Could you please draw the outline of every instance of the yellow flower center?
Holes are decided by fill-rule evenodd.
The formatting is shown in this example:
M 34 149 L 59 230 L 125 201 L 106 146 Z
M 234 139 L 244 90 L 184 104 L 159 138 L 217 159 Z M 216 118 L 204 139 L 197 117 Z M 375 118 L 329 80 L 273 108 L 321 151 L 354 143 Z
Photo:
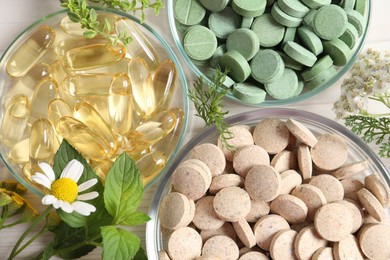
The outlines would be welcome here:
M 77 183 L 73 180 L 69 178 L 61 178 L 57 180 L 56 180 L 52 183 L 51 188 L 52 195 L 54 195 L 57 199 L 71 203 L 77 198 L 78 192 L 78 187 Z

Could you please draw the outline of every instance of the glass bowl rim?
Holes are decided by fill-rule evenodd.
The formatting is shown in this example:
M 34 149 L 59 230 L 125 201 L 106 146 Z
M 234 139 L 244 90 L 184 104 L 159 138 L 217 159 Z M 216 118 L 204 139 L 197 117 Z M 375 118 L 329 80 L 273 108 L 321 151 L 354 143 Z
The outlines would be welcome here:
M 257 104 L 253 104 L 247 103 L 235 97 L 229 92 L 226 95 L 229 99 L 242 105 L 253 107 L 269 107 L 292 104 L 302 101 L 317 95 L 333 85 L 335 83 L 351 68 L 364 46 L 368 33 L 371 22 L 371 16 L 372 4 L 370 0 L 367 0 L 367 17 L 368 18 L 364 17 L 366 21 L 365 28 L 363 34 L 359 38 L 359 42 L 355 47 L 351 57 L 347 63 L 343 66 L 337 68 L 339 69 L 335 75 L 329 80 L 324 84 L 311 90 L 292 98 L 284 99 L 277 99 L 267 100 L 267 98 L 264 102 Z M 173 4 L 174 0 L 167 0 L 167 7 L 168 19 L 171 33 L 175 43 L 179 51 L 187 64 L 191 69 L 194 74 L 198 77 L 203 77 L 209 84 L 213 83 L 200 70 L 194 63 L 188 55 L 185 50 L 180 39 L 177 28 L 173 8 Z
M 390 169 L 387 169 L 383 162 L 361 138 L 356 135 L 346 127 L 331 119 L 315 113 L 303 110 L 290 108 L 261 108 L 249 112 L 245 112 L 225 118 L 228 125 L 243 124 L 258 121 L 267 117 L 289 117 L 307 120 L 320 126 L 325 126 L 348 138 L 351 142 L 355 143 L 375 167 L 380 170 L 380 174 L 385 180 L 387 185 L 390 186 Z M 190 141 L 185 144 L 176 156 L 174 160 L 167 165 L 167 172 L 161 179 L 156 188 L 152 197 L 150 207 L 148 214 L 151 220 L 147 222 L 145 234 L 146 236 L 146 246 L 148 257 L 154 257 L 157 249 L 156 239 L 157 231 L 157 226 L 159 222 L 157 218 L 158 214 L 159 204 L 162 198 L 163 193 L 173 173 L 176 168 L 188 154 L 191 149 L 202 141 L 204 137 L 216 132 L 217 130 L 215 125 L 213 125 L 204 129 L 199 133 L 192 137 Z
M 175 63 L 177 70 L 183 94 L 183 106 L 182 108 L 184 113 L 183 126 L 176 147 L 170 156 L 167 165 L 172 161 L 177 153 L 180 149 L 187 133 L 189 112 L 189 108 L 188 87 L 186 77 L 181 64 L 175 53 L 165 39 L 161 35 L 145 22 L 141 23 L 138 18 L 130 14 L 114 9 L 94 6 L 93 8 L 98 11 L 112 13 L 128 18 L 135 22 L 151 33 L 167 52 L 168 57 Z M 24 36 L 31 32 L 33 29 L 42 24 L 47 20 L 54 19 L 59 15 L 66 14 L 67 10 L 63 9 L 49 14 L 35 21 L 24 29 L 12 40 L 4 51 L 0 58 L 0 68 L 4 68 L 6 59 L 13 47 L 21 41 Z M 31 191 L 39 196 L 43 196 L 44 194 L 41 190 L 31 184 L 17 172 L 13 168 L 6 157 L 6 156 L 0 153 L 0 158 L 1 160 L 10 172 L 17 180 L 19 182 Z M 146 189 L 150 187 L 166 173 L 167 168 L 165 166 L 164 169 L 144 187 Z M 0 80 L 0 88 L 4 88 L 4 82 Z

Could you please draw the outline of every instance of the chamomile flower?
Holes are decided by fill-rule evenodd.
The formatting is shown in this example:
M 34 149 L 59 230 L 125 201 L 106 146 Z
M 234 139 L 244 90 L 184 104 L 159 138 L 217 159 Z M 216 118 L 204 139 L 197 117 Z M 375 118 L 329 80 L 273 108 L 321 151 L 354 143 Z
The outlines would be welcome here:
M 56 180 L 54 172 L 51 166 L 46 163 L 39 163 L 40 168 L 42 169 L 43 173 L 38 172 L 31 177 L 33 181 L 44 186 L 50 190 L 52 194 L 45 195 L 42 200 L 43 205 L 52 205 L 56 209 L 61 208 L 64 212 L 71 213 L 75 211 L 80 214 L 86 216 L 90 215 L 91 212 L 95 212 L 96 208 L 92 205 L 83 201 L 95 199 L 99 194 L 95 191 L 83 194 L 78 194 L 84 191 L 95 185 L 98 181 L 97 179 L 91 179 L 79 185 L 77 183 L 79 180 L 84 169 L 84 166 L 77 160 L 74 159 L 66 165 L 61 174 L 60 178 Z

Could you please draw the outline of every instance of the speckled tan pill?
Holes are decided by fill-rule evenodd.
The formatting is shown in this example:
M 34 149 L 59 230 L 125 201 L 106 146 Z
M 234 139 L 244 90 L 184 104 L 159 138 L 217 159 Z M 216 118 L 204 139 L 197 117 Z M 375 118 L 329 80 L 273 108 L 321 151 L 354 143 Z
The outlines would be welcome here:
M 296 231 L 292 230 L 282 230 L 278 232 L 273 236 L 270 246 L 270 253 L 272 257 L 272 259 L 277 260 L 295 260 L 296 258 L 294 251 L 294 242 L 296 237 L 298 233 Z
M 207 241 L 210 238 L 214 236 L 222 235 L 227 236 L 236 241 L 237 237 L 233 227 L 231 223 L 229 222 L 225 222 L 222 227 L 218 228 L 214 230 L 201 230 L 200 233 L 203 242 Z
M 232 173 L 234 174 L 222 174 L 218 176 L 213 177 L 209 190 L 210 194 L 215 194 L 224 188 L 231 187 L 244 187 L 244 179 L 240 176 L 236 174 Z
M 309 226 L 304 228 L 298 233 L 294 242 L 294 247 L 295 255 L 301 260 L 310 260 L 311 258 L 318 249 L 326 246 L 327 245 L 327 241 L 320 237 L 313 226 Z
M 301 123 L 291 118 L 286 121 L 286 126 L 293 135 L 301 142 L 311 147 L 312 147 L 317 143 L 317 139 L 313 133 L 305 126 Z
M 302 184 L 292 191 L 291 195 L 295 196 L 301 199 L 306 205 L 308 209 L 307 218 L 309 220 L 313 220 L 316 212 L 320 207 L 326 204 L 326 199 L 324 195 L 320 189 L 312 185 L 308 184 Z
M 236 243 L 230 238 L 226 236 L 214 236 L 207 240 L 204 244 L 202 250 L 202 255 L 205 256 L 215 256 L 225 260 L 235 260 L 239 258 L 239 249 Z
M 363 222 L 363 212 L 362 210 L 357 203 L 350 199 L 343 199 L 345 200 L 336 201 L 336 203 L 340 203 L 344 205 L 349 211 L 351 215 L 352 219 L 352 225 L 353 227 L 351 233 L 354 233 L 362 226 Z
M 270 211 L 270 204 L 267 202 L 262 201 L 258 200 L 251 200 L 251 207 L 250 211 L 245 218 L 248 222 L 254 223 L 258 221 L 261 217 L 268 215 Z
M 360 162 L 355 162 L 344 165 L 332 172 L 331 173 L 333 176 L 340 180 L 353 177 L 361 173 L 367 169 L 368 167 L 368 162 L 366 161 L 358 161 Z
M 268 260 L 269 258 L 265 255 L 259 252 L 251 251 L 253 252 L 249 252 L 243 255 L 238 259 L 240 260 Z
M 217 216 L 217 215 L 214 210 L 213 205 L 214 196 L 207 196 L 200 198 L 195 204 L 196 208 L 195 211 L 195 215 L 193 219 L 193 222 L 196 227 L 201 230 L 211 230 L 219 228 L 226 222 L 222 220 Z
M 313 163 L 320 169 L 324 171 L 331 171 L 335 170 L 340 167 L 344 164 L 347 158 L 348 154 L 347 147 L 345 141 L 341 136 L 334 134 L 323 134 L 317 138 L 318 141 L 316 145 L 312 147 L 311 151 L 311 155 Z
M 282 151 L 286 148 L 289 143 L 289 139 L 290 133 L 284 122 L 278 119 L 274 118 L 269 118 L 261 121 L 257 124 L 254 130 L 253 135 L 254 143 L 262 147 L 270 154 L 276 154 Z
M 162 200 L 160 205 L 159 212 L 160 221 L 161 225 L 168 229 L 176 229 L 187 226 L 192 220 L 190 217 L 191 213 L 190 202 L 188 198 L 184 195 L 177 192 L 173 192 L 166 195 Z
M 230 149 L 226 148 L 224 144 L 222 142 L 220 136 L 218 139 L 217 144 L 222 150 L 225 156 L 227 161 L 232 161 L 236 150 L 243 146 L 249 145 L 253 145 L 254 143 L 253 137 L 248 127 L 240 125 L 238 126 L 233 126 L 228 128 L 228 129 L 232 134 L 232 138 L 228 139 L 227 142 L 230 145 L 234 147 L 234 149 Z
M 361 231 L 359 232 L 359 236 L 358 240 L 359 240 L 360 247 L 365 256 L 371 259 L 380 260 L 386 260 L 390 259 L 390 227 L 386 224 L 369 224 L 362 227 Z
M 193 148 L 190 152 L 189 157 L 192 159 L 198 159 L 204 162 L 209 168 L 211 170 L 212 176 L 216 176 L 221 174 L 224 170 L 226 165 L 226 161 L 225 156 L 222 150 L 216 145 L 209 143 L 204 143 Z
M 335 258 L 333 256 L 333 252 L 332 248 L 328 247 L 321 247 L 315 252 L 311 259 L 312 260 L 334 260 Z
M 268 153 L 261 147 L 257 145 L 246 145 L 248 146 L 243 146 L 238 149 L 235 153 L 233 159 L 233 165 L 235 172 L 245 178 L 248 172 L 253 166 L 262 164 L 266 165 L 270 165 L 270 159 Z
M 251 248 L 255 246 L 256 244 L 256 240 L 253 232 L 251 227 L 245 219 L 240 219 L 239 221 L 235 222 L 232 223 L 234 229 L 237 235 L 240 240 L 246 247 Z
M 189 227 L 184 227 L 174 231 L 171 235 L 168 241 L 168 245 L 167 247 L 168 253 L 172 260 L 193 259 L 200 256 L 202 251 L 202 239 L 197 231 Z
M 364 188 L 363 188 L 357 192 L 358 197 L 360 202 L 362 205 L 370 215 L 380 222 L 384 221 L 386 217 L 384 209 L 382 205 L 379 201 L 371 192 Z
M 330 203 L 335 201 L 342 200 L 344 196 L 344 190 L 342 185 L 339 180 L 338 180 L 334 177 L 332 175 L 326 174 L 322 174 L 312 178 L 309 183 L 309 184 L 314 186 L 320 189 L 324 195 L 327 201 L 327 203 Z
M 357 192 L 361 189 L 365 187 L 363 183 L 360 180 L 349 178 L 341 181 L 344 191 L 344 198 L 352 199 L 353 200 L 360 203 L 357 194 Z
M 180 165 L 185 165 L 192 166 L 192 165 L 200 167 L 204 171 L 205 175 L 206 178 L 207 176 L 207 183 L 211 182 L 212 178 L 212 174 L 210 169 L 209 168 L 203 161 L 196 159 L 187 159 Z
M 386 220 L 381 222 L 372 217 L 366 210 L 363 210 L 363 225 L 366 224 L 374 224 L 385 223 Z
M 330 203 L 325 205 L 318 209 L 315 215 L 314 221 L 314 225 L 317 232 L 321 237 L 329 241 L 337 242 L 347 237 L 351 232 L 353 227 L 352 222 L 352 217 L 350 212 L 347 207 L 340 203 Z
M 289 194 L 297 187 L 302 184 L 302 178 L 300 174 L 297 171 L 293 170 L 288 170 L 286 171 L 285 171 L 280 174 L 282 181 L 282 186 L 280 194 Z
M 161 250 L 163 251 L 159 251 L 158 254 L 159 260 L 170 260 L 170 259 L 167 253 L 165 252 L 167 251 Z
M 297 152 L 297 158 L 298 166 L 304 180 L 308 179 L 312 177 L 313 168 L 311 154 L 309 146 L 306 145 L 302 143 L 298 145 Z
M 378 175 L 374 174 L 365 177 L 364 182 L 366 189 L 370 191 L 380 202 L 384 207 L 388 206 L 389 202 L 389 196 L 386 187 Z
M 297 231 L 298 233 L 304 228 L 310 226 L 314 226 L 314 222 L 312 221 L 305 220 L 307 221 L 297 224 L 293 224 L 291 225 L 291 229 Z
M 210 256 L 199 256 L 201 257 L 197 257 L 196 260 L 224 260 L 220 258 L 219 257 L 211 256 Z
M 277 214 L 283 217 L 287 222 L 291 224 L 295 224 L 304 222 L 307 216 L 308 209 L 305 203 L 299 198 L 292 195 L 286 194 L 280 194 L 276 199 L 272 201 L 270 207 L 272 212 Z
M 238 187 L 229 187 L 223 189 L 217 193 L 214 199 L 213 204 L 214 209 L 219 218 L 226 221 L 234 222 L 239 220 L 243 218 L 248 214 L 250 210 L 251 204 L 250 198 L 248 194 L 245 190 Z
M 277 232 L 281 230 L 290 229 L 290 227 L 287 221 L 282 217 L 278 215 L 274 214 L 270 214 L 261 218 L 255 225 L 253 228 L 256 240 L 257 245 L 262 249 L 269 251 L 271 242 L 273 237 Z
M 281 179 L 280 175 L 273 167 L 265 165 L 256 165 L 249 171 L 245 179 L 245 187 L 248 193 L 252 199 L 257 200 L 261 200 L 267 202 L 271 201 L 277 197 L 280 193 L 281 189 Z
M 349 236 L 342 240 L 333 244 L 333 252 L 335 259 L 336 260 L 352 260 L 350 259 L 363 260 L 364 256 L 360 249 L 359 242 L 358 244 L 358 239 L 353 235 L 349 235 Z
M 297 158 L 294 152 L 286 150 L 283 150 L 275 155 L 272 159 L 271 162 L 271 166 L 275 168 L 276 171 L 280 173 L 289 170 L 297 169 L 298 165 L 297 162 Z

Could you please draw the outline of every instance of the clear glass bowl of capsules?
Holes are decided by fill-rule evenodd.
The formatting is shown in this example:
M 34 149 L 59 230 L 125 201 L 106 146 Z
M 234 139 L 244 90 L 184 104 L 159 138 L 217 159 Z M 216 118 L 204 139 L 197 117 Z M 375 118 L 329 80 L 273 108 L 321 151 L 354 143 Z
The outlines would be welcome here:
M 64 138 L 83 155 L 103 180 L 113 162 L 120 153 L 126 152 L 135 160 L 142 174 L 144 184 L 147 188 L 163 173 L 166 164 L 178 150 L 186 131 L 189 106 L 187 96 L 187 87 L 184 73 L 175 55 L 165 40 L 146 24 L 140 24 L 137 19 L 128 14 L 114 10 L 98 9 L 98 21 L 111 23 L 110 35 L 125 31 L 133 40 L 126 46 L 120 42 L 115 45 L 109 44 L 102 38 L 87 39 L 82 36 L 84 31 L 78 24 L 71 22 L 64 11 L 49 15 L 37 21 L 20 34 L 11 44 L 1 59 L 0 66 L 0 91 L 1 101 L 0 134 L 1 138 L 0 151 L 1 157 L 7 167 L 20 182 L 36 193 L 42 193 L 41 188 L 31 183 L 30 178 L 39 169 L 38 162 L 46 162 L 52 165 L 54 156 L 61 142 Z
M 225 120 L 232 126 L 237 125 L 243 125 L 250 126 L 251 132 L 259 121 L 268 118 L 278 118 L 284 121 L 291 118 L 301 123 L 313 132 L 315 136 L 327 133 L 336 134 L 340 136 L 346 141 L 348 152 L 348 156 L 346 164 L 365 160 L 368 162 L 368 168 L 358 176 L 352 177 L 363 181 L 364 177 L 371 174 L 376 173 L 387 186 L 389 195 L 390 181 L 390 172 L 376 154 L 357 136 L 348 129 L 332 120 L 317 114 L 301 110 L 285 108 L 263 108 L 229 117 Z M 171 177 L 177 166 L 182 162 L 187 159 L 190 152 L 194 147 L 203 143 L 211 143 L 216 144 L 219 134 L 214 125 L 205 129 L 194 137 L 187 143 L 181 149 L 174 159 L 167 166 L 167 173 L 161 178 L 153 196 L 150 209 L 148 214 L 151 218 L 146 227 L 146 246 L 149 259 L 158 259 L 158 251 L 167 249 L 167 241 L 172 231 L 160 226 L 159 215 L 159 206 L 162 199 L 172 190 Z M 390 218 L 390 209 L 386 208 L 386 216 Z M 316 174 L 315 168 L 313 174 Z
M 356 42 L 349 60 L 344 66 L 335 66 L 337 73 L 327 81 L 318 86 L 313 89 L 305 86 L 299 95 L 285 99 L 273 99 L 270 95 L 266 95 L 265 101 L 257 104 L 249 103 L 243 101 L 235 97 L 232 93 L 230 88 L 226 95 L 230 99 L 241 104 L 256 107 L 277 106 L 290 104 L 302 101 L 314 96 L 322 92 L 334 84 L 351 68 L 363 47 L 368 31 L 370 22 L 372 1 L 368 0 L 366 3 L 364 22 L 365 26 L 362 34 Z M 167 3 L 168 18 L 172 36 L 180 52 L 191 69 L 198 77 L 202 76 L 204 78 L 210 83 L 212 82 L 205 73 L 210 66 L 211 59 L 206 61 L 197 61 L 190 58 L 183 45 L 183 38 L 188 27 L 179 23 L 175 18 L 174 11 L 174 4 L 175 0 L 168 0 Z M 247 80 L 251 83 L 257 84 L 263 88 L 261 84 L 250 78 Z M 208 13 L 202 21 L 207 25 Z M 224 43 L 219 40 L 218 41 L 218 46 Z M 303 80 L 299 77 L 298 77 L 299 81 Z M 264 49 L 261 46 L 260 49 Z

